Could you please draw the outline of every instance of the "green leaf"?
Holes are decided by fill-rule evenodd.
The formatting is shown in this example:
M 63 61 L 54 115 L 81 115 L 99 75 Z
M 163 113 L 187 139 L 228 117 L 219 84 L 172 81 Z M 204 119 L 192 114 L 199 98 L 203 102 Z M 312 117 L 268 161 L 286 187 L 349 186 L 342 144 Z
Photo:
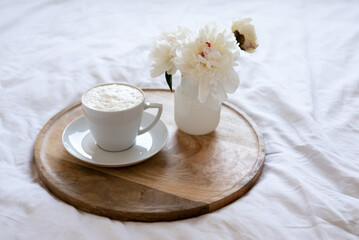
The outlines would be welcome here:
M 165 75 L 166 81 L 172 93 L 172 75 L 167 73 L 167 72 L 166 70 Z

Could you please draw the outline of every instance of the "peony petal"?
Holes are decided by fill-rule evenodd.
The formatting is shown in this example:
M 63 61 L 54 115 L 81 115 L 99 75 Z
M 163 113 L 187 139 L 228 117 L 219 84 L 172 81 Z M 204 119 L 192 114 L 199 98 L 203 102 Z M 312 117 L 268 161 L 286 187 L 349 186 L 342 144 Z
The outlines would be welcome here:
M 225 101 L 227 99 L 227 95 L 225 90 L 224 89 L 222 85 L 218 85 L 218 86 L 215 90 L 217 91 L 213 92 L 212 93 L 212 97 L 217 100 L 221 102 Z
M 177 72 L 177 68 L 173 65 L 171 69 L 167 70 L 167 73 L 171 75 L 173 75 Z
M 207 99 L 209 94 L 209 86 L 207 82 L 203 80 L 201 82 L 200 80 L 198 91 L 198 96 L 197 100 L 198 99 L 200 103 L 204 103 Z
M 153 67 L 150 72 L 151 72 L 151 77 L 154 78 L 159 76 L 165 72 L 166 71 L 159 67 Z
M 238 87 L 239 85 L 239 77 L 237 73 L 235 72 L 233 68 L 227 73 L 227 75 L 224 81 L 224 90 L 228 93 L 234 93 Z
M 153 60 L 154 64 L 152 65 L 151 74 L 152 77 L 157 77 L 165 72 L 172 75 L 176 73 L 177 69 L 175 60 L 173 59 L 176 58 L 177 50 L 178 46 L 183 43 L 186 39 L 188 34 L 190 34 L 190 30 L 186 28 L 178 28 L 178 31 L 171 31 L 165 32 L 153 43 L 149 54 L 149 58 Z
M 169 63 L 164 63 L 162 64 L 153 64 L 152 66 L 151 73 L 151 77 L 156 77 L 160 76 L 160 75 L 165 73 L 166 71 L 171 69 L 172 65 Z
M 202 103 L 206 101 L 209 95 L 213 96 L 220 101 L 227 99 L 227 92 L 233 93 L 237 89 L 239 82 L 238 76 L 232 67 L 235 65 L 234 61 L 238 55 L 239 51 L 232 33 L 217 27 L 215 23 L 211 25 L 206 25 L 200 29 L 196 37 L 183 44 L 176 49 L 176 55 L 173 62 L 176 68 L 180 70 L 184 77 L 194 84 L 198 84 L 198 100 Z

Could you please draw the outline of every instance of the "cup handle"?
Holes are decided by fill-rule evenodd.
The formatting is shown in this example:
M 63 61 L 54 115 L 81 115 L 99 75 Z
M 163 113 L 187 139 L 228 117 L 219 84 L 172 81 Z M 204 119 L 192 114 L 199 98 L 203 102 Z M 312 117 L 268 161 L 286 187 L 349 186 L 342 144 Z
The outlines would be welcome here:
M 145 103 L 144 107 L 144 111 L 145 110 L 149 108 L 158 108 L 157 114 L 155 118 L 151 124 L 145 128 L 139 130 L 138 135 L 140 135 L 148 131 L 153 127 L 156 125 L 160 118 L 162 113 L 162 108 L 163 110 L 162 104 L 156 103 Z

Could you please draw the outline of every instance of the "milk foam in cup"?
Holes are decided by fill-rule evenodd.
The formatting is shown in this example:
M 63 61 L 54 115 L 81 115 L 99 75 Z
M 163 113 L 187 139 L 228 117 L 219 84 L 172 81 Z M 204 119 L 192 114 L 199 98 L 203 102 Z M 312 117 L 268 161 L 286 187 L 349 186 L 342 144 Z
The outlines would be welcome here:
M 104 85 L 93 88 L 86 92 L 83 97 L 82 100 L 85 105 L 93 109 L 101 111 L 116 111 L 125 110 L 129 108 L 133 107 L 143 101 L 144 97 L 143 93 L 136 88 L 127 85 L 113 84 Z
M 98 146 L 104 150 L 111 151 L 122 151 L 131 147 L 135 142 L 136 136 L 146 132 L 156 125 L 162 113 L 162 104 L 156 103 L 145 103 L 145 94 L 141 89 L 135 86 L 123 83 L 114 83 L 112 84 L 106 84 L 97 86 L 87 91 L 83 94 L 81 99 L 84 112 L 86 118 L 91 132 Z M 152 123 L 143 129 L 140 129 L 143 111 L 148 108 L 158 108 L 157 114 Z

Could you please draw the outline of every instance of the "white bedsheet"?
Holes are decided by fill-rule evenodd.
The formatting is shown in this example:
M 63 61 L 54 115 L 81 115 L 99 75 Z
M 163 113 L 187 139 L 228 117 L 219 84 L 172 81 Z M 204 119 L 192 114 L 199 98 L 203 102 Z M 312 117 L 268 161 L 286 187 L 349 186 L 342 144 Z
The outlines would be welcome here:
M 359 1 L 237 1 L 204 0 L 193 2 L 188 0 L 172 1 L 4 1 L 0 2 L 0 233 L 0 239 L 359 239 L 359 21 Z M 151 62 L 147 57 L 152 42 L 163 32 L 184 25 L 196 30 L 207 22 L 215 22 L 230 29 L 232 20 L 238 17 L 252 17 L 260 44 L 255 54 L 242 54 L 237 70 L 241 80 L 240 87 L 235 94 L 230 95 L 229 100 L 249 114 L 262 130 L 266 145 L 266 160 L 264 170 L 256 185 L 239 200 L 213 213 L 182 221 L 155 223 L 120 222 L 80 211 L 53 196 L 40 181 L 33 162 L 33 144 L 41 128 L 55 114 L 67 106 L 78 101 L 82 92 L 95 85 L 110 82 L 129 82 L 142 87 L 167 88 L 164 77 L 153 79 L 149 75 Z M 176 86 L 180 80 L 177 74 L 174 79 Z

